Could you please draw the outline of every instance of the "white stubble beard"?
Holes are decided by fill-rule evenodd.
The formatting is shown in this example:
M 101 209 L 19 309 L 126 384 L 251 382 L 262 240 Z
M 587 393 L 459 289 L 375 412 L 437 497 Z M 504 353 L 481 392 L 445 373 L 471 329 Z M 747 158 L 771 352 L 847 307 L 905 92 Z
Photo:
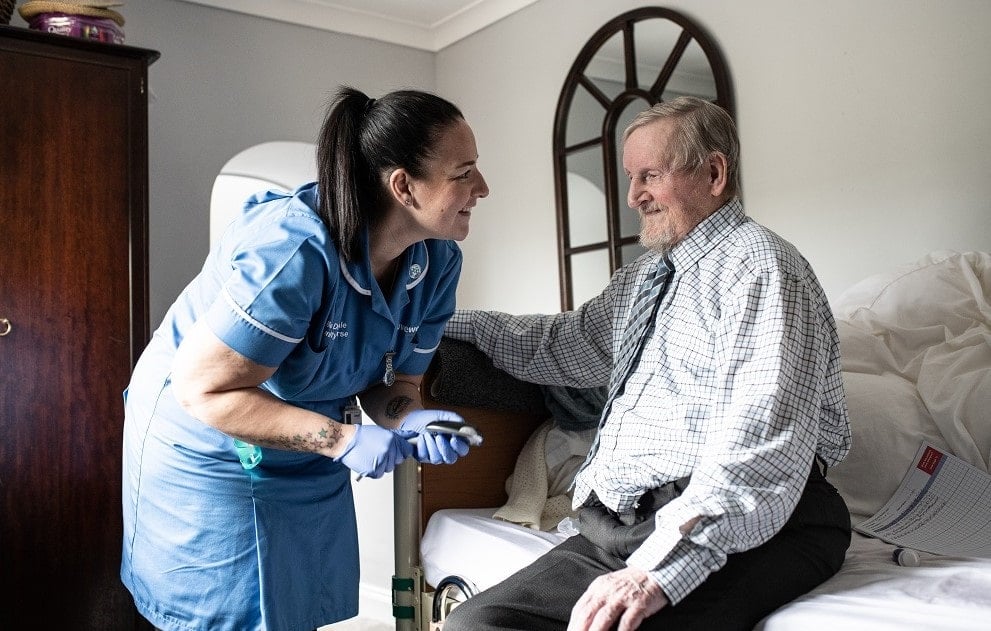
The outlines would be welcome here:
M 662 254 L 667 254 L 676 243 L 676 235 L 673 234 L 672 226 L 670 220 L 658 226 L 648 225 L 648 221 L 645 217 L 645 212 L 656 210 L 653 206 L 645 210 L 640 210 L 638 213 L 640 220 L 639 242 L 641 246 L 648 250 Z M 664 217 L 659 218 L 662 222 Z

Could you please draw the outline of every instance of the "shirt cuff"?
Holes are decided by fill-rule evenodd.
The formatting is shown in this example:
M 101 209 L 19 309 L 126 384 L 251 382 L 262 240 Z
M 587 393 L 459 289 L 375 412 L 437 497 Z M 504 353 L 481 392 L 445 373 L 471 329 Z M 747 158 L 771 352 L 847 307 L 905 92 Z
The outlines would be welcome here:
M 264 366 L 277 367 L 282 361 L 302 339 L 289 337 L 274 330 L 252 317 L 231 298 L 226 292 L 222 292 L 220 297 L 215 300 L 205 315 L 205 319 L 212 332 L 229 347 L 254 362 Z
M 647 572 L 661 587 L 670 603 L 674 605 L 682 600 L 719 568 L 710 551 L 682 538 L 676 530 L 674 536 L 661 537 L 660 546 L 648 545 L 657 533 L 648 538 L 647 542 L 627 559 L 627 565 L 639 568 Z M 651 551 L 663 546 L 672 538 L 679 539 L 670 550 L 669 554 L 658 562 Z
M 672 604 L 679 602 L 725 563 L 725 555 L 692 541 L 692 533 L 703 527 L 697 523 L 687 535 L 681 533 L 681 526 L 705 512 L 682 496 L 663 507 L 654 517 L 657 521 L 655 530 L 627 560 L 627 564 L 648 572 L 659 583 Z

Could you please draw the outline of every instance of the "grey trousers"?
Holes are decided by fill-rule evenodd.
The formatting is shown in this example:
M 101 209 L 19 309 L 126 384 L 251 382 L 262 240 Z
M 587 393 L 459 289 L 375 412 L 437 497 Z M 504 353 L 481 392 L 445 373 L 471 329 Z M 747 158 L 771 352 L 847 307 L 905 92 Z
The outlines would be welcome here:
M 729 555 L 726 564 L 679 603 L 665 607 L 642 623 L 640 630 L 750 631 L 761 619 L 779 607 L 806 593 L 836 573 L 842 565 L 851 537 L 850 517 L 846 505 L 834 487 L 814 468 L 796 509 L 782 530 L 765 544 L 751 550 Z M 616 519 L 616 531 L 604 542 L 597 531 L 588 534 L 604 543 L 608 551 L 583 534 L 571 537 L 504 581 L 468 599 L 449 614 L 444 625 L 444 631 L 565 631 L 573 605 L 596 577 L 626 567 L 625 559 L 646 535 L 641 523 L 625 524 Z M 625 531 L 632 540 L 625 543 L 616 535 Z

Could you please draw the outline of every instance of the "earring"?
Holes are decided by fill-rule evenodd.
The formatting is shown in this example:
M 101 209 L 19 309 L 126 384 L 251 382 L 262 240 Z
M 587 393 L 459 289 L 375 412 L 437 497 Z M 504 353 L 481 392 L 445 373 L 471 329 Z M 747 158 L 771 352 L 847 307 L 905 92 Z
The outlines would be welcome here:
M 404 201 L 405 205 L 407 206 L 411 206 L 413 201 L 411 197 L 406 197 Z

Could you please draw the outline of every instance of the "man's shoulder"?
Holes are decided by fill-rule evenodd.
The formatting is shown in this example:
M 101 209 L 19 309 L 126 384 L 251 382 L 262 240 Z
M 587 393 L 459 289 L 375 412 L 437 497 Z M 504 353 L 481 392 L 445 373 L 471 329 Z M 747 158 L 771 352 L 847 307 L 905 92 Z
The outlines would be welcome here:
M 727 257 L 748 263 L 755 272 L 766 272 L 775 271 L 802 276 L 808 272 L 808 263 L 804 257 L 792 243 L 771 229 L 751 219 L 742 223 L 728 236 L 724 253 Z

